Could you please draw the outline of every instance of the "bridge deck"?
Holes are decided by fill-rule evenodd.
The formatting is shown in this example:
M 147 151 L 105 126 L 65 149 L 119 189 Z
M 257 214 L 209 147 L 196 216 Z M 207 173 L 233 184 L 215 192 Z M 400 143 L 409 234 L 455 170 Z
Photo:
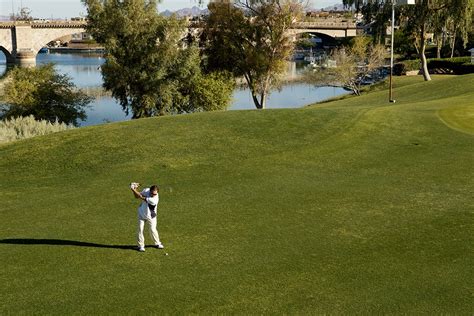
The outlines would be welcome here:
M 10 29 L 15 27 L 16 26 L 29 26 L 32 28 L 85 28 L 88 24 L 84 22 L 78 22 L 70 21 L 58 23 L 38 22 L 39 23 L 21 22 L 16 21 L 18 22 L 0 22 L 0 29 Z
M 350 22 L 297 22 L 295 23 L 294 23 L 292 28 L 303 29 L 335 29 L 356 29 L 357 27 L 356 23 Z
M 87 23 L 86 22 L 68 21 L 46 22 L 34 22 L 16 21 L 14 22 L 0 22 L 0 29 L 5 29 L 12 28 L 16 26 L 30 26 L 33 28 L 82 28 L 86 27 Z M 293 24 L 293 28 L 300 29 L 315 29 L 319 28 L 330 29 L 357 29 L 356 23 L 352 22 L 343 21 L 339 21 L 335 20 L 333 21 L 321 20 L 323 21 L 301 22 L 297 22 Z M 195 26 L 200 24 L 199 22 L 189 23 Z

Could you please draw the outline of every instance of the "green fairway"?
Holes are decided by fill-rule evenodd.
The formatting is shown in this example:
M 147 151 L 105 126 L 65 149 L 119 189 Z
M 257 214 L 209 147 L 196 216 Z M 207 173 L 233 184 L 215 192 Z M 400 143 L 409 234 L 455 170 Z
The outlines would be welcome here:
M 310 314 L 472 314 L 474 310 L 473 238 L 474 188 L 474 75 L 460 76 L 434 76 L 432 82 L 423 82 L 421 77 L 395 78 L 395 104 L 387 103 L 387 90 L 299 109 L 213 112 L 138 120 L 78 129 L 0 145 L 0 314 L 189 314 L 247 313 Z M 134 251 L 137 201 L 127 187 L 132 180 L 148 185 L 156 182 L 161 186 L 158 227 L 165 250 L 148 247 L 145 253 Z M 145 236 L 148 246 L 151 240 L 146 228 Z

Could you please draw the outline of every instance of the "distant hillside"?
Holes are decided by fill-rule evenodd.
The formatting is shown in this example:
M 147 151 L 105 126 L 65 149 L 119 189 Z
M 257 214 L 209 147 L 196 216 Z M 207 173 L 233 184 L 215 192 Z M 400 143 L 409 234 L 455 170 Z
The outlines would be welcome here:
M 188 16 L 199 16 L 208 12 L 208 11 L 207 7 L 202 9 L 196 6 L 191 7 L 193 8 L 185 8 L 175 11 L 166 10 L 160 13 L 165 16 L 169 16 L 173 14 L 175 14 L 181 17 Z
M 344 11 L 346 10 L 343 4 L 333 4 L 335 5 L 328 6 L 324 8 L 323 8 L 320 10 L 327 11 Z
M 185 8 L 175 11 L 166 10 L 160 13 L 165 16 L 169 16 L 173 14 L 176 14 L 181 17 L 188 16 L 197 16 L 204 15 L 208 13 L 208 9 L 206 8 L 201 8 L 197 6 L 193 6 L 192 8 Z M 344 5 L 342 4 L 333 4 L 335 5 L 327 6 L 327 7 L 315 10 L 316 11 L 345 11 Z
M 9 16 L 1 15 L 0 16 L 0 21 L 9 21 L 10 19 L 10 17 Z

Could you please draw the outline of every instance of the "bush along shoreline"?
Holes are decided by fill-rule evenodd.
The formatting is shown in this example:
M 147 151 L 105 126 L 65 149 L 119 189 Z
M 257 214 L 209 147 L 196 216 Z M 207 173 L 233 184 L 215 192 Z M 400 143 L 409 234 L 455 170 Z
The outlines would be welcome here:
M 17 140 L 25 139 L 37 136 L 45 135 L 49 134 L 74 128 L 74 126 L 61 123 L 57 121 L 52 123 L 46 120 L 36 120 L 32 115 L 25 117 L 18 117 L 0 121 L 0 144 Z

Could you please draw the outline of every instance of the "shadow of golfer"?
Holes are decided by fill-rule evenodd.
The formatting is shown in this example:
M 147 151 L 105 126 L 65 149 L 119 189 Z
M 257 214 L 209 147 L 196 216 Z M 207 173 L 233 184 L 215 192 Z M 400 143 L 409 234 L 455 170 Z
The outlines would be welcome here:
M 27 245 L 46 245 L 69 246 L 87 247 L 102 248 L 117 249 L 130 250 L 136 250 L 137 246 L 123 245 L 107 245 L 87 242 L 73 241 L 69 240 L 49 239 L 0 239 L 0 244 L 4 244 Z

